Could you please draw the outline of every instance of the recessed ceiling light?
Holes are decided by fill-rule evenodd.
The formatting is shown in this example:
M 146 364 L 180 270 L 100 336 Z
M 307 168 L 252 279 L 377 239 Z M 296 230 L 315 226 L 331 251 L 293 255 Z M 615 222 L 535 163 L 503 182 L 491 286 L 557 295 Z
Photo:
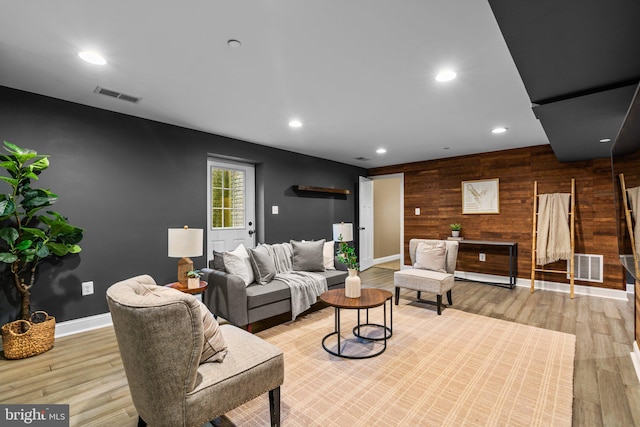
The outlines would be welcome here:
M 381 154 L 383 154 L 387 152 L 388 151 L 384 148 L 378 148 L 376 151 L 376 153 Z
M 604 139 L 600 139 L 599 142 L 602 143 L 606 143 L 611 141 L 611 139 L 609 138 L 602 138 Z
M 240 41 L 233 39 L 229 39 L 227 43 L 229 47 L 235 48 L 239 48 L 242 45 Z
M 497 127 L 493 129 L 492 130 L 491 132 L 495 134 L 499 134 L 503 133 L 507 131 L 507 128 L 505 127 Z
M 83 51 L 78 53 L 78 56 L 85 61 L 96 65 L 105 65 L 107 62 L 105 58 L 98 53 L 93 51 Z
M 298 128 L 302 126 L 302 123 L 298 120 L 292 120 L 289 122 L 289 126 L 294 128 Z
M 456 78 L 457 75 L 455 71 L 449 70 L 441 70 L 436 76 L 436 80 L 440 82 L 445 82 L 450 81 Z

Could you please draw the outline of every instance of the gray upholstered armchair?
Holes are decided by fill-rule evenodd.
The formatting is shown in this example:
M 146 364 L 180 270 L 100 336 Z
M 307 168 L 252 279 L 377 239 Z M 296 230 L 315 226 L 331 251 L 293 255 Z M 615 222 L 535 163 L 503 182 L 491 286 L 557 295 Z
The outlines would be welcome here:
M 216 333 L 221 332 L 226 346 L 226 355 L 221 362 L 200 363 L 204 344 L 202 304 L 191 295 L 163 287 L 157 287 L 153 279 L 146 275 L 129 279 L 112 285 L 107 291 L 107 298 L 120 351 L 133 402 L 140 418 L 139 425 L 166 426 L 199 426 L 264 393 L 269 392 L 271 425 L 276 427 L 280 422 L 280 387 L 284 378 L 283 354 L 280 349 L 243 330 L 228 324 L 220 326 Z M 148 289 L 161 290 L 155 298 L 149 298 Z

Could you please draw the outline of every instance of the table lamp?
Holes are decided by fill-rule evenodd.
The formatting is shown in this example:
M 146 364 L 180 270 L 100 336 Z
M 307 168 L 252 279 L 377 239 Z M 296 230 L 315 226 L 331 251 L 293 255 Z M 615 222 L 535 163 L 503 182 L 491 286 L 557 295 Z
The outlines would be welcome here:
M 342 242 L 349 242 L 353 241 L 353 223 L 346 223 L 342 222 L 340 223 L 333 224 L 333 241 L 340 241 L 340 236 L 342 236 Z
M 193 262 L 189 257 L 203 256 L 203 229 L 189 229 L 186 225 L 182 228 L 172 228 L 168 229 L 168 257 L 181 258 L 178 262 L 178 282 L 185 287 L 187 286 L 187 272 L 193 270 Z

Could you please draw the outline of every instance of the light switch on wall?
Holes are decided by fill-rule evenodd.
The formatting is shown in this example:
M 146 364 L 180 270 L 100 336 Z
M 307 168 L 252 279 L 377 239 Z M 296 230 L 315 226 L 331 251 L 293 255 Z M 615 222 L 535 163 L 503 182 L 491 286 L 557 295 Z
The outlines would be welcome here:
M 420 215 L 420 208 L 415 208 L 415 215 Z
M 279 211 L 278 206 L 272 206 L 272 214 L 276 215 L 277 213 L 278 215 Z

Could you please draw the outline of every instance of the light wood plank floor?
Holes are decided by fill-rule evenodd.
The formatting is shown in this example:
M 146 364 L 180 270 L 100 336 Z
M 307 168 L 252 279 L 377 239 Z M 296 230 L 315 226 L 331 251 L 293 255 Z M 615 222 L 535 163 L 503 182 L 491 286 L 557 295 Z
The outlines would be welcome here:
M 565 294 L 537 290 L 533 295 L 525 288 L 510 289 L 472 282 L 457 281 L 453 293 L 453 307 L 460 310 L 538 327 L 571 333 L 577 335 L 574 381 L 573 426 L 640 426 L 640 386 L 629 356 L 633 339 L 633 303 L 577 295 L 573 301 Z M 25 360 L 6 360 L 0 357 L 0 403 L 57 404 L 70 404 L 71 426 L 137 426 L 137 414 L 132 403 L 112 327 L 107 327 L 93 331 L 57 339 L 55 347 L 47 353 Z M 392 290 L 393 269 L 372 268 L 360 274 L 366 286 L 379 287 Z M 399 303 L 406 304 L 415 298 L 415 292 L 403 291 Z M 254 330 L 269 327 L 268 323 L 254 326 Z M 425 305 L 426 310 L 436 310 L 433 305 Z M 428 299 L 433 296 L 425 293 L 422 298 Z

